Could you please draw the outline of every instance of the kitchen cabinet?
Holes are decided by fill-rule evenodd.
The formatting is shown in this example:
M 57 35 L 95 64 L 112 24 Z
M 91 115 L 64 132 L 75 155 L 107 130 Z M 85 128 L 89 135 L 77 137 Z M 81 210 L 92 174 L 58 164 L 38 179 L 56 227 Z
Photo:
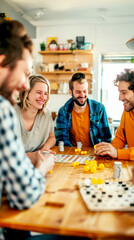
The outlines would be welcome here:
M 39 54 L 41 54 L 43 58 L 42 63 L 39 68 L 38 73 L 39 73 L 45 76 L 50 82 L 51 89 L 51 93 L 66 93 L 65 88 L 63 92 L 58 90 L 62 88 L 62 85 L 64 89 L 65 84 L 63 83 L 68 83 L 74 73 L 79 72 L 80 72 L 84 73 L 86 77 L 89 84 L 89 94 L 93 93 L 92 92 L 92 78 L 93 58 L 93 54 L 91 50 L 58 50 L 54 51 L 48 50 L 50 51 L 39 51 Z M 58 66 L 60 68 L 56 69 L 54 69 Z M 63 70 L 58 70 L 61 69 Z

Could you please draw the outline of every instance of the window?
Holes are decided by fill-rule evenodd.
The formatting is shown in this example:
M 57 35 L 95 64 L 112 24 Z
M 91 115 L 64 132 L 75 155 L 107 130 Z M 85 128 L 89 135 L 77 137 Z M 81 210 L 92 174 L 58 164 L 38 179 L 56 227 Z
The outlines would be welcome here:
M 102 58 L 102 70 L 101 89 L 101 102 L 105 105 L 108 117 L 112 118 L 113 120 L 120 121 L 123 110 L 123 105 L 121 101 L 119 101 L 119 97 L 118 88 L 113 84 L 113 80 L 116 79 L 117 74 L 121 74 L 120 73 L 125 70 L 123 69 L 130 68 L 130 69 L 134 68 L 134 65 L 132 56 L 113 56 L 103 55 Z

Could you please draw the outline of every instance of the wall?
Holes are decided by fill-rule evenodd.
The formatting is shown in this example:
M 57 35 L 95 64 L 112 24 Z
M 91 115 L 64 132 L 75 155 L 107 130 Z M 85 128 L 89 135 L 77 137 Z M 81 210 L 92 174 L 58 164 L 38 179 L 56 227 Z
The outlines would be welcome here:
M 38 27 L 37 30 L 37 39 L 38 40 L 34 41 L 35 45 L 35 49 L 39 51 L 39 43 L 43 41 L 47 42 L 46 41 L 47 37 L 58 37 L 58 43 L 67 43 L 67 39 L 71 39 L 76 40 L 76 36 L 85 36 L 85 41 L 95 42 L 95 36 L 94 25 L 83 25 L 79 27 L 78 25 L 71 25 L 59 26 L 55 25 L 57 26 L 52 26 Z M 49 106 L 52 111 L 58 111 L 58 109 L 71 97 L 68 95 L 51 95 L 50 101 L 49 102 Z M 42 56 L 41 56 L 35 52 L 34 53 L 34 59 L 37 64 L 38 61 L 38 64 L 42 62 Z M 56 97 L 56 102 L 55 100 Z
M 42 56 L 38 54 L 39 48 L 39 43 L 43 41 L 47 42 L 46 41 L 47 37 L 54 37 L 54 36 L 58 37 L 58 43 L 66 43 L 67 39 L 71 39 L 75 40 L 77 36 L 85 36 L 85 41 L 93 43 L 94 45 L 93 54 L 94 52 L 93 87 L 93 93 L 89 97 L 99 101 L 100 99 L 100 82 L 101 84 L 100 78 L 101 74 L 100 61 L 101 54 L 112 53 L 125 53 L 130 52 L 132 55 L 132 51 L 127 48 L 125 44 L 130 38 L 134 37 L 133 31 L 134 27 L 134 22 L 124 23 L 124 22 L 119 24 L 115 23 L 113 24 L 109 24 L 106 22 L 99 24 L 68 24 L 63 25 L 63 24 L 59 25 L 56 23 L 52 25 L 47 26 L 46 23 L 43 27 L 41 26 L 36 28 L 34 27 L 20 16 L 14 9 L 2 0 L 1 0 L 0 9 L 1 12 L 6 12 L 8 17 L 11 17 L 12 19 L 16 19 L 22 22 L 25 26 L 27 30 L 29 35 L 33 38 L 34 46 L 35 44 L 34 57 L 34 62 L 35 70 L 37 70 L 38 66 L 42 61 Z M 71 97 L 68 95 L 51 95 L 50 99 L 49 104 L 51 111 L 56 111 Z
M 27 30 L 28 33 L 31 38 L 36 38 L 36 27 L 33 26 L 18 14 L 8 3 L 2 0 L 0 0 L 0 12 L 3 12 L 7 14 L 7 17 L 11 17 L 13 21 L 14 20 L 17 20 L 22 22 Z
M 85 41 L 90 42 L 94 44 L 94 65 L 93 74 L 94 72 L 93 81 L 93 93 L 89 97 L 99 101 L 100 99 L 100 58 L 101 54 L 108 53 L 125 53 L 130 52 L 132 55 L 132 51 L 127 48 L 125 44 L 129 39 L 133 37 L 134 22 L 132 23 L 109 24 L 103 23 L 105 24 L 92 24 L 66 25 L 37 27 L 37 39 L 34 41 L 35 45 L 34 59 L 36 63 L 41 63 L 42 57 L 36 52 L 40 50 L 39 48 L 39 44 L 42 40 L 46 42 L 47 37 L 58 37 L 58 43 L 66 43 L 66 39 L 76 39 L 76 36 L 85 36 Z M 58 110 L 70 96 L 68 95 L 51 95 L 51 98 L 49 104 L 51 111 L 58 111 Z

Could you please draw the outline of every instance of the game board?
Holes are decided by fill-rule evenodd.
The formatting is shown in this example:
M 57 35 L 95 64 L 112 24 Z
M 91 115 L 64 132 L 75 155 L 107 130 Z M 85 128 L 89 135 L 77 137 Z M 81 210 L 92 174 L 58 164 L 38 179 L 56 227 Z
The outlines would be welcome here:
M 84 164 L 85 162 L 85 160 L 90 160 L 88 161 L 94 160 L 94 156 L 89 156 L 83 155 L 85 156 L 77 155 L 73 155 L 59 154 L 55 154 L 56 158 L 55 162 L 59 162 L 70 163 L 77 161 L 81 164 Z
M 130 182 L 121 182 L 123 181 L 115 182 L 111 182 L 107 181 L 102 184 L 103 185 L 98 185 L 81 183 L 77 186 L 79 186 L 79 190 L 84 202 L 89 210 L 92 211 L 134 211 L 134 185 Z

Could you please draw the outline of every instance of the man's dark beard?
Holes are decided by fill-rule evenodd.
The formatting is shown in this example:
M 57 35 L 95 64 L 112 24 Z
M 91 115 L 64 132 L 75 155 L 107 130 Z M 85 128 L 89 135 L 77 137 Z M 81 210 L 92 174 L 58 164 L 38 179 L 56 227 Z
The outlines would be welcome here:
M 75 103 L 79 106 L 84 106 L 85 105 L 87 101 L 87 97 L 85 97 L 85 99 L 84 103 L 81 104 L 77 99 L 77 98 L 74 97 L 73 92 L 72 93 L 72 97 Z M 79 98 L 80 98 L 80 97 L 79 96 Z

